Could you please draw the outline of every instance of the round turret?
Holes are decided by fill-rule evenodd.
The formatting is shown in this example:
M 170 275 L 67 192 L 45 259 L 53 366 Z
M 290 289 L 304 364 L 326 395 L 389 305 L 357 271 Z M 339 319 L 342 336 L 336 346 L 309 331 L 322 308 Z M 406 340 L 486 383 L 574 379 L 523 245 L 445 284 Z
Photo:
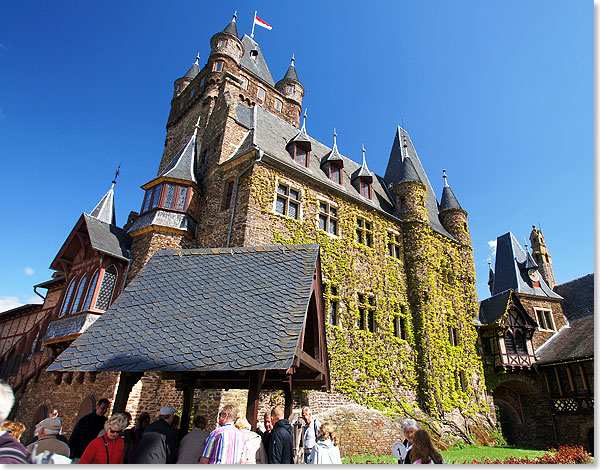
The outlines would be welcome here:
M 200 57 L 198 53 L 195 62 L 190 68 L 184 76 L 174 81 L 174 97 L 178 96 L 189 84 L 199 73 L 199 61 Z
M 209 71 L 219 71 L 219 65 L 215 66 L 214 62 L 220 58 L 233 60 L 236 66 L 239 66 L 243 53 L 244 48 L 242 42 L 238 36 L 236 21 L 236 14 L 234 14 L 233 19 L 224 30 L 213 35 L 210 41 L 211 50 L 209 58 Z
M 299 81 L 294 64 L 295 60 L 294 56 L 292 56 L 291 64 L 288 69 L 288 70 L 283 78 L 275 84 L 275 88 L 285 97 L 289 100 L 292 101 L 302 107 L 302 101 L 305 91 L 303 86 Z
M 401 148 L 403 157 L 400 166 L 397 183 L 392 190 L 396 203 L 399 217 L 404 220 L 416 220 L 427 223 L 428 219 L 426 204 L 427 199 L 426 186 L 420 179 L 411 159 L 406 157 L 406 152 L 407 146 L 405 136 Z
M 445 183 L 443 190 L 439 211 L 439 217 L 442 224 L 446 230 L 463 244 L 471 244 L 470 235 L 468 229 L 467 216 L 467 212 L 462 209 L 450 187 L 447 182 L 446 170 L 443 170 L 443 176 Z

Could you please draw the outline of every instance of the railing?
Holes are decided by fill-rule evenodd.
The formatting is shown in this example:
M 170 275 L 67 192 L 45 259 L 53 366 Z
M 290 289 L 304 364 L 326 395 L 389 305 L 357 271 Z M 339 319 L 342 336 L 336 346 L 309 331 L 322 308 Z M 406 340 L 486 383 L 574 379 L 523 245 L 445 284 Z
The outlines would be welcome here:
M 594 409 L 594 397 L 587 397 L 585 398 L 565 398 L 551 399 L 553 411 L 557 414 L 570 414 L 593 413 Z

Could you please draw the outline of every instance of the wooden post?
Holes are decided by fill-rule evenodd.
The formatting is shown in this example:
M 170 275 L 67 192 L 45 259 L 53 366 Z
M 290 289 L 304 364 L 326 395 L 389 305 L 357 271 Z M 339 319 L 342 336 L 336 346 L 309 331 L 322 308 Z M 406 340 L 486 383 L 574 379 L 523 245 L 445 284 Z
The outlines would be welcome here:
M 291 387 L 292 376 L 288 376 L 288 379 L 284 383 L 285 406 L 285 410 L 284 415 L 285 419 L 289 419 L 292 413 L 293 404 L 292 403 L 292 385 Z
M 126 407 L 130 392 L 135 384 L 140 380 L 143 375 L 143 372 L 128 373 L 130 372 L 121 372 L 120 377 L 119 383 L 115 400 L 113 407 L 112 413 L 122 412 L 126 411 Z
M 196 387 L 195 384 L 195 380 L 186 380 L 185 382 L 181 383 L 180 387 L 183 392 L 183 404 L 178 439 L 179 443 L 188 432 L 190 423 L 190 414 L 191 416 L 193 398 Z
M 246 418 L 250 424 L 253 431 L 255 431 L 257 427 L 258 419 L 259 395 L 266 376 L 266 371 L 257 371 L 259 372 L 252 373 L 250 377 L 247 406 Z

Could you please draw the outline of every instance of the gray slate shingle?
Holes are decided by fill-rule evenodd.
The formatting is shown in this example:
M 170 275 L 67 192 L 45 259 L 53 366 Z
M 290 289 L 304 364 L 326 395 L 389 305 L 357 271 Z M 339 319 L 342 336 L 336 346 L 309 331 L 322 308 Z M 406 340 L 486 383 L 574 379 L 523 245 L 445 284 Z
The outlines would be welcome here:
M 49 371 L 89 371 L 112 370 L 147 371 L 209 371 L 286 369 L 292 364 L 304 322 L 319 251 L 318 245 L 292 245 L 286 246 L 178 250 L 157 252 L 109 309 L 50 366 Z

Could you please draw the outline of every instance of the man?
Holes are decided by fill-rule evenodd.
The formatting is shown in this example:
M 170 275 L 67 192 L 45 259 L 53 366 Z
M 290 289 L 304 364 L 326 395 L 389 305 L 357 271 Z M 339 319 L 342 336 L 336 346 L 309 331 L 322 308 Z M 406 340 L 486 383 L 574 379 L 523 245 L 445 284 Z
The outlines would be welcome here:
M 264 448 L 266 452 L 268 452 L 269 446 L 270 434 L 273 428 L 271 421 L 271 416 L 269 412 L 265 412 L 263 420 L 264 424 L 265 431 L 264 432 L 259 428 L 256 429 L 257 434 L 261 436 L 263 443 Z
M 293 464 L 293 433 L 292 428 L 288 420 L 284 418 L 284 410 L 282 406 L 275 406 L 271 411 L 271 421 L 273 425 L 273 429 L 270 434 L 270 439 L 268 453 L 268 459 L 270 464 Z
M 71 457 L 76 463 L 80 459 L 90 442 L 97 437 L 100 431 L 102 430 L 107 419 L 105 416 L 109 408 L 110 403 L 105 397 L 98 401 L 94 411 L 83 417 L 78 421 L 74 428 L 69 440 L 68 445 L 71 450 Z
M 29 453 L 25 447 L 20 442 L 5 431 L 0 431 L 0 465 L 9 464 L 25 464 L 32 463 Z M 0 380 L 0 425 L 2 425 L 8 416 L 14 404 L 14 394 L 11 387 Z
M 246 439 L 242 432 L 233 425 L 237 418 L 238 410 L 232 405 L 226 405 L 220 412 L 218 418 L 219 427 L 212 432 L 207 439 L 205 447 L 199 462 L 201 464 L 245 464 L 247 460 L 247 448 Z
M 177 432 L 170 426 L 173 422 L 176 410 L 170 406 L 163 406 L 160 410 L 158 420 L 148 426 L 142 435 L 142 439 L 136 449 L 132 463 L 135 464 L 168 464 L 177 462 Z
M 402 429 L 405 439 L 403 443 L 408 452 L 407 453 L 403 461 L 402 459 L 397 460 L 399 464 L 412 464 L 410 453 L 413 443 L 413 438 L 415 433 L 418 429 L 417 423 L 414 419 L 408 418 L 402 421 Z
M 38 440 L 30 444 L 27 448 L 29 452 L 33 454 L 35 448 L 35 455 L 40 454 L 47 450 L 52 453 L 59 454 L 69 458 L 69 449 L 68 445 L 57 438 L 62 426 L 62 421 L 58 418 L 47 418 L 38 423 L 40 424 L 38 436 Z
M 312 412 L 309 407 L 304 407 L 302 410 L 302 416 L 305 421 L 304 432 L 304 462 L 307 463 L 309 459 L 312 449 L 316 443 L 316 439 L 319 433 L 321 425 L 318 419 L 312 417 Z

